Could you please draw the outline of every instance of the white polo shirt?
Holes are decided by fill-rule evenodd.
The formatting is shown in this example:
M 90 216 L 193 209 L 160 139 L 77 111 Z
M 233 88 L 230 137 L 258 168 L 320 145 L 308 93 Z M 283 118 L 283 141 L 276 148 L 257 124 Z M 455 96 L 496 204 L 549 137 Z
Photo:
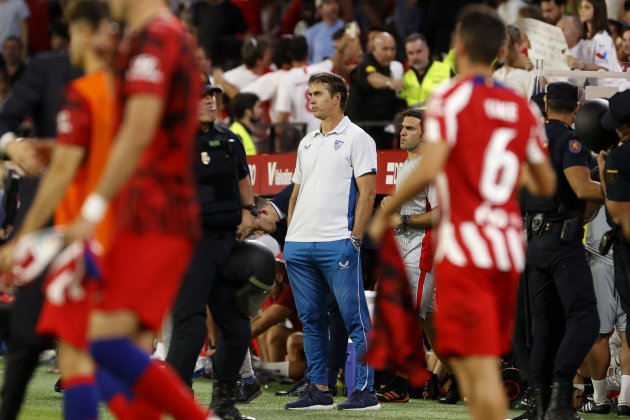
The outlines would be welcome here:
M 356 178 L 368 173 L 376 173 L 377 163 L 376 146 L 374 140 L 359 127 L 350 121 L 348 117 L 344 117 L 334 130 L 325 135 L 318 130 L 308 133 L 299 144 L 296 166 L 292 181 L 300 186 L 298 199 L 286 237 L 286 242 L 324 242 L 340 240 L 349 238 L 354 224 L 354 214 L 358 190 Z

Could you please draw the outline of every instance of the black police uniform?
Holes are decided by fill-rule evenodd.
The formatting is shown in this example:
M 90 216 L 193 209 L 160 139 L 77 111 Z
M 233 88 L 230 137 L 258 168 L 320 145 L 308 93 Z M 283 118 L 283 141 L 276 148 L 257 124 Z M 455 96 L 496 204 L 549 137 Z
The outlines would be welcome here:
M 214 358 L 214 379 L 220 382 L 236 382 L 251 336 L 250 319 L 238 309 L 235 302 L 236 286 L 221 278 L 221 269 L 228 259 L 236 243 L 236 227 L 241 223 L 242 211 L 238 182 L 250 175 L 244 149 L 237 135 L 222 125 L 213 124 L 207 133 L 200 131 L 197 137 L 197 153 L 194 167 L 202 212 L 203 226 L 203 236 L 198 243 L 173 309 L 173 331 L 167 361 L 179 374 L 185 382 L 191 385 L 195 364 L 206 337 L 206 304 L 209 308 L 221 333 Z
M 630 202 L 630 139 L 622 138 L 618 147 L 612 149 L 606 158 L 603 183 L 606 185 L 607 200 L 618 202 Z M 626 240 L 620 227 L 615 226 L 611 233 L 614 240 L 614 273 L 615 287 L 619 295 L 623 311 L 630 314 L 630 243 Z M 630 91 L 623 91 L 615 94 L 609 100 L 609 109 L 601 118 L 601 126 L 607 130 L 613 130 L 624 124 L 630 124 Z M 609 217 L 609 224 L 615 225 Z M 630 335 L 627 340 L 630 344 Z
M 626 140 L 618 147 L 610 151 L 606 159 L 605 172 L 605 178 L 607 197 L 609 200 L 621 202 L 630 202 L 630 140 Z M 615 287 L 618 292 L 624 312 L 630 313 L 630 243 L 625 239 L 621 228 L 616 228 L 613 230 L 614 240 L 614 253 L 613 257 L 614 265 L 614 275 Z
M 550 120 L 545 124 L 550 158 L 557 177 L 557 191 L 552 199 L 529 198 L 525 200 L 528 232 L 528 242 L 526 264 L 529 298 L 533 320 L 533 341 L 530 359 L 529 384 L 536 389 L 548 390 L 551 383 L 564 385 L 567 391 L 577 370 L 597 338 L 599 322 L 592 276 L 582 241 L 583 233 L 583 218 L 586 202 L 577 198 L 564 174 L 564 169 L 575 166 L 590 167 L 590 151 L 576 139 L 572 129 L 562 121 Z M 569 85 L 559 83 L 550 85 L 548 89 L 548 98 L 566 99 L 567 93 L 563 87 L 575 93 L 573 100 L 577 102 L 577 88 L 563 86 L 555 91 L 553 85 Z

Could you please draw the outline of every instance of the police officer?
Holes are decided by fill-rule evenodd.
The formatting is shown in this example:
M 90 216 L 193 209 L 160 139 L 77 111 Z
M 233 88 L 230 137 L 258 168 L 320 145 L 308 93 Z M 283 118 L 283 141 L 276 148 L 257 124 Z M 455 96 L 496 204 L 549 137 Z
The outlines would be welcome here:
M 601 152 L 598 158 L 598 162 L 603 189 L 606 197 L 606 209 L 615 226 L 612 232 L 606 233 L 607 238 L 602 240 L 602 246 L 606 247 L 606 242 L 614 242 L 614 272 L 615 287 L 618 292 L 623 309 L 626 313 L 630 313 L 630 91 L 624 91 L 616 94 L 610 98 L 608 111 L 602 116 L 601 122 L 604 129 L 615 129 L 620 138 L 619 146 L 608 152 Z
M 201 210 L 203 233 L 189 267 L 173 309 L 173 331 L 167 360 L 190 386 L 195 364 L 206 337 L 206 304 L 210 310 L 220 332 L 214 359 L 214 380 L 211 406 L 219 417 L 227 420 L 247 418 L 241 416 L 234 404 L 238 393 L 237 382 L 239 371 L 249 344 L 251 333 L 249 317 L 239 309 L 236 300 L 237 285 L 222 277 L 221 270 L 227 261 L 238 240 L 247 237 L 253 229 L 258 212 L 254 204 L 254 197 L 244 148 L 238 137 L 227 128 L 215 122 L 216 110 L 216 94 L 223 91 L 218 87 L 211 85 L 206 73 L 201 73 L 204 86 L 199 106 L 199 129 L 194 167 Z
M 533 321 L 533 340 L 531 352 L 529 379 L 536 401 L 536 419 L 554 420 L 559 419 L 580 419 L 571 406 L 572 380 L 577 370 L 592 346 L 598 333 L 599 323 L 592 277 L 582 241 L 584 218 L 587 201 L 604 202 L 599 183 L 590 180 L 590 150 L 577 140 L 571 126 L 578 108 L 578 88 L 570 83 L 559 82 L 548 85 L 545 101 L 547 117 L 545 128 L 548 139 L 548 150 L 558 181 L 557 191 L 553 198 L 546 199 L 530 196 L 525 199 L 528 234 L 528 246 L 526 259 L 529 299 Z

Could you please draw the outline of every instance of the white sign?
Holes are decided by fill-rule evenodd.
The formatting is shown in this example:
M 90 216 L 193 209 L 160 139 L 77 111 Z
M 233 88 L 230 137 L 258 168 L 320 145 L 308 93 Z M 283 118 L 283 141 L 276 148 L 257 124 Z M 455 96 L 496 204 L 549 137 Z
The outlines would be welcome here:
M 569 70 L 564 58 L 569 49 L 561 29 L 558 27 L 538 20 L 526 18 L 517 20 L 515 24 L 522 32 L 526 34 L 529 40 L 531 48 L 528 49 L 528 56 L 535 65 L 536 59 L 544 59 L 543 69 L 554 69 Z

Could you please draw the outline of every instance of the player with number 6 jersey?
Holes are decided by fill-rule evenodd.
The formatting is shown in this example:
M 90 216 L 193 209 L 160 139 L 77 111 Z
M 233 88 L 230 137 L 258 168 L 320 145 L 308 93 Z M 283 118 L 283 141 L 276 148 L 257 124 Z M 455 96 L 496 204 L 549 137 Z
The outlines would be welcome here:
M 505 27 L 494 11 L 482 6 L 471 6 L 460 16 L 455 45 L 457 66 L 462 76 L 437 89 L 427 105 L 424 130 L 426 143 L 423 160 L 414 172 L 375 217 L 369 234 L 375 239 L 381 238 L 391 212 L 432 183 L 436 183 L 440 213 L 435 265 L 437 311 L 435 321 L 437 336 L 435 348 L 437 353 L 445 357 L 459 379 L 460 388 L 468 400 L 472 419 L 505 419 L 507 406 L 498 369 L 498 357 L 510 349 L 519 276 L 525 262 L 523 226 L 516 195 L 523 171 L 527 173 L 528 185 L 538 194 L 549 196 L 555 191 L 555 176 L 544 149 L 545 137 L 539 115 L 517 93 L 493 80 L 491 66 L 499 51 L 507 33 Z

